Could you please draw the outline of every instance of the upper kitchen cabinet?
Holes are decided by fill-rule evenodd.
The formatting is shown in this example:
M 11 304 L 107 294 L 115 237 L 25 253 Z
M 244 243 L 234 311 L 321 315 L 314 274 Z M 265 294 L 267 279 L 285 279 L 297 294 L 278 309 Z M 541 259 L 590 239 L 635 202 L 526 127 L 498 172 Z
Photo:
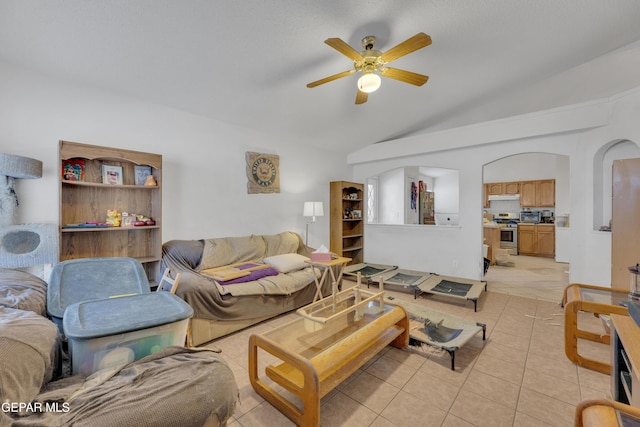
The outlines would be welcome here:
M 499 182 L 497 183 L 487 183 L 486 186 L 487 195 L 502 195 L 506 194 L 513 195 L 520 193 L 520 182 Z
M 520 182 L 497 182 L 493 183 L 484 183 L 484 207 L 486 208 L 490 207 L 489 196 L 498 195 L 515 195 L 520 194 Z
M 520 203 L 521 207 L 555 207 L 555 180 L 551 179 L 552 180 L 546 180 L 526 181 L 520 182 Z
M 555 180 L 543 180 L 536 182 L 536 202 L 538 207 L 555 207 Z

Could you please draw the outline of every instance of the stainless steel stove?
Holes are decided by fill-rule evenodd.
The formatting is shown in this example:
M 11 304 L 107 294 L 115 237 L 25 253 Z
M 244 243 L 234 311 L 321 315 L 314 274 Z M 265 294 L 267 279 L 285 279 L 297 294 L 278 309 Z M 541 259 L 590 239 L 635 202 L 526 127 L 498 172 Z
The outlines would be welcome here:
M 499 213 L 494 216 L 494 221 L 500 225 L 500 236 L 501 238 L 500 249 L 509 249 L 509 253 L 512 255 L 518 255 L 518 250 L 517 239 L 518 235 L 517 228 L 519 220 L 519 215 L 515 213 Z

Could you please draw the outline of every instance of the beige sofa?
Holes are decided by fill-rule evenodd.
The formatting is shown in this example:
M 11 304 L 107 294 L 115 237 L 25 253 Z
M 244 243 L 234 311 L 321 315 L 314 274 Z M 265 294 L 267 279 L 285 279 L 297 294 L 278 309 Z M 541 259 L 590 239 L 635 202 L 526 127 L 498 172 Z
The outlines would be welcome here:
M 181 274 L 177 294 L 193 307 L 194 311 L 190 329 L 191 345 L 198 345 L 308 304 L 312 302 L 316 289 L 314 278 L 320 273 L 300 260 L 309 256 L 313 249 L 305 245 L 298 233 L 284 232 L 276 235 L 255 235 L 236 237 L 213 238 L 200 240 L 174 240 L 166 242 L 163 246 L 162 268 L 169 268 L 173 278 L 177 273 Z M 244 262 L 273 264 L 278 274 L 240 283 L 223 284 L 207 272 Z M 290 270 L 279 265 L 280 257 L 289 262 Z M 330 284 L 325 283 L 321 294 L 326 295 L 330 292 Z

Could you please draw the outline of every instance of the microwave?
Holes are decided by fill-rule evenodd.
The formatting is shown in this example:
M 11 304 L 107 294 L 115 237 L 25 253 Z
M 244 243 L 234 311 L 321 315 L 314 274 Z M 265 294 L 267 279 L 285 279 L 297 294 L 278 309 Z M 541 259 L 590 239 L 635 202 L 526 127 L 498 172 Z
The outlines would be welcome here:
M 537 223 L 541 222 L 541 212 L 539 211 L 521 211 L 520 216 L 520 222 L 525 223 Z

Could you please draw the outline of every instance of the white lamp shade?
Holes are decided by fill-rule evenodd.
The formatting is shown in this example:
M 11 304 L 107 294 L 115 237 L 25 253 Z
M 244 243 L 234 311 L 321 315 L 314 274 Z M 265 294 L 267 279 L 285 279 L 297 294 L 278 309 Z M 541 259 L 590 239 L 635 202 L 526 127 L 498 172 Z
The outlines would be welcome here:
M 309 217 L 322 216 L 324 215 L 323 208 L 323 203 L 321 202 L 305 202 L 304 204 L 303 215 L 305 217 Z
M 372 73 L 368 73 L 361 76 L 358 80 L 357 84 L 359 90 L 363 92 L 370 93 L 376 91 L 381 85 L 381 78 L 376 74 Z

